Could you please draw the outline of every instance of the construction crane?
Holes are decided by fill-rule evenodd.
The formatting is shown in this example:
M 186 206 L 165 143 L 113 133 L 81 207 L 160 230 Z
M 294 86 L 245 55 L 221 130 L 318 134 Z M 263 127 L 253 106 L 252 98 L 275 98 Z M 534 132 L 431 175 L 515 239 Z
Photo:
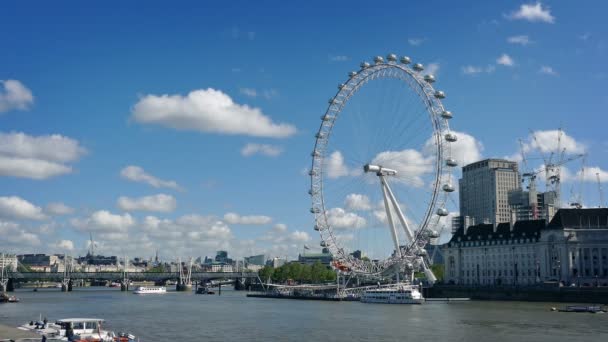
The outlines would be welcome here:
M 581 169 L 579 173 L 579 182 L 578 186 L 579 188 L 576 194 L 574 192 L 574 184 L 572 185 L 571 190 L 571 195 L 570 206 L 579 209 L 583 208 L 583 184 L 585 180 L 585 171 L 586 159 L 586 155 L 582 158 Z
M 601 208 L 605 206 L 604 200 L 604 196 L 600 178 L 600 175 L 598 171 L 596 174 L 597 184 L 598 184 L 599 198 L 599 206 L 597 207 Z

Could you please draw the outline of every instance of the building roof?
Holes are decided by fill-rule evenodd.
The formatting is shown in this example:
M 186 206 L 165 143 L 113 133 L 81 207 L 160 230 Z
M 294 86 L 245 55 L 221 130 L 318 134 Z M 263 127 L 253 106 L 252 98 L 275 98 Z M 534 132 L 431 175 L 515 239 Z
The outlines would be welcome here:
M 495 233 L 493 224 L 481 224 L 470 226 L 466 231 L 466 235 L 464 229 L 460 228 L 454 233 L 450 242 L 467 241 L 477 241 L 496 240 L 509 239 L 532 238 L 538 238 L 540 234 L 540 230 L 545 227 L 545 220 L 528 220 L 524 221 L 518 221 L 514 224 L 512 232 L 509 223 L 501 223 L 497 225 Z
M 555 215 L 549 224 L 550 228 L 575 228 L 583 229 L 604 228 L 608 227 L 608 208 L 585 208 L 583 209 L 570 208 L 566 209 L 560 209 Z

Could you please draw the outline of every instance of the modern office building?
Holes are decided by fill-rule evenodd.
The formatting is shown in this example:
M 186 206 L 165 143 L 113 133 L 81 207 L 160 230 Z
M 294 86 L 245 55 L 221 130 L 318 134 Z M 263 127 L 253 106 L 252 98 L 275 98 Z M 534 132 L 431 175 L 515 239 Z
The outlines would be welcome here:
M 547 221 L 547 222 L 551 220 L 557 211 L 556 202 L 557 197 L 555 191 L 539 192 L 533 189 L 527 190 L 519 189 L 515 189 L 508 192 L 508 203 L 514 215 L 516 220 L 528 220 L 543 219 Z
M 12 254 L 0 254 L 0 269 L 10 271 L 17 270 L 18 264 L 18 260 L 16 255 Z
M 493 224 L 481 224 L 464 228 L 459 228 L 450 241 L 442 247 L 445 264 L 445 281 L 452 284 L 485 286 L 486 285 L 528 285 L 548 281 L 561 282 L 565 285 L 591 286 L 596 285 L 608 286 L 608 208 L 603 208 L 593 209 L 560 209 L 548 224 L 542 219 Z
M 298 255 L 298 262 L 308 265 L 312 265 L 318 262 L 328 267 L 330 266 L 333 259 L 333 257 L 328 248 L 323 248 L 321 253 L 306 253 Z
M 518 163 L 501 159 L 487 159 L 467 165 L 462 168 L 463 175 L 459 182 L 460 216 L 467 220 L 471 220 L 476 224 L 484 224 L 488 223 L 495 224 L 511 221 L 511 210 L 508 203 L 508 192 L 520 188 L 520 178 L 518 170 Z
M 258 255 L 247 257 L 244 258 L 245 263 L 246 267 L 248 265 L 256 265 L 261 266 L 265 265 L 265 255 L 261 254 L 263 255 Z

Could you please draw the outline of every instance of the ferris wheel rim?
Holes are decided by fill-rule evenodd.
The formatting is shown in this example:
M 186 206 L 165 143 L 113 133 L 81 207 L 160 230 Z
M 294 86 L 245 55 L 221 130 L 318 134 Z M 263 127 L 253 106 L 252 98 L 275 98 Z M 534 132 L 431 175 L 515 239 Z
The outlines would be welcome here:
M 323 190 L 323 171 L 327 148 L 334 125 L 344 107 L 353 96 L 366 84 L 376 79 L 393 78 L 400 79 L 408 85 L 410 91 L 415 92 L 423 103 L 425 110 L 430 117 L 436 153 L 432 196 L 421 224 L 413 240 L 408 243 L 404 250 L 409 256 L 414 248 L 422 248 L 426 243 L 423 238 L 433 219 L 439 220 L 439 216 L 433 213 L 437 207 L 444 208 L 447 198 L 447 191 L 442 197 L 440 187 L 445 184 L 444 177 L 448 176 L 445 171 L 454 165 L 448 165 L 444 168 L 445 154 L 452 160 L 450 154 L 450 141 L 446 141 L 450 131 L 448 121 L 452 114 L 446 111 L 441 101 L 445 96 L 443 92 L 435 90 L 432 84 L 435 80 L 433 75 L 422 76 L 421 72 L 422 65 L 414 64 L 414 70 L 408 67 L 406 63 L 399 63 L 395 60 L 387 62 L 378 62 L 378 56 L 374 65 L 363 63 L 360 72 L 351 72 L 347 81 L 339 86 L 338 92 L 330 99 L 329 104 L 316 135 L 315 147 L 312 154 L 312 166 L 309 173 L 311 178 L 311 188 L 309 192 L 312 198 L 312 206 L 311 211 L 315 216 L 315 230 L 319 231 L 322 240 L 321 245 L 329 248 L 335 259 L 351 271 L 355 273 L 378 274 L 400 261 L 404 258 L 392 256 L 375 265 L 365 264 L 345 253 L 343 248 L 339 246 L 332 227 L 328 221 L 327 212 Z

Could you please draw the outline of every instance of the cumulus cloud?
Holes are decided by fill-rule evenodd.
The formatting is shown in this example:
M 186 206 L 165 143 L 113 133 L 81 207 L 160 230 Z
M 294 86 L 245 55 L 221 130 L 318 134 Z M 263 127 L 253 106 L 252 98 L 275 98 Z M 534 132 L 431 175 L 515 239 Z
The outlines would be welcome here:
M 273 231 L 277 233 L 283 233 L 287 231 L 287 225 L 282 223 L 278 223 L 273 226 Z
M 540 66 L 539 73 L 547 75 L 556 76 L 559 74 L 551 67 L 542 65 L 544 66 Z
M 78 141 L 61 135 L 54 135 L 32 136 L 18 132 L 13 132 L 9 133 L 0 133 L 0 176 L 9 176 L 36 179 L 44 179 L 72 172 L 72 168 L 66 164 L 77 160 L 86 153 L 85 149 L 79 145 Z
M 52 202 L 54 203 L 49 203 L 46 207 L 46 212 L 47 212 L 53 215 L 66 215 L 74 213 L 74 209 L 68 206 L 61 202 Z
M 144 183 L 156 188 L 168 188 L 180 191 L 184 189 L 173 180 L 163 180 L 152 175 L 148 173 L 142 168 L 138 166 L 131 165 L 126 167 L 121 170 L 121 177 L 128 180 L 136 182 Z
M 187 243 L 187 238 L 195 241 L 206 240 L 226 240 L 232 238 L 232 234 L 230 228 L 223 222 L 212 216 L 190 215 L 180 217 L 174 221 L 167 219 L 162 219 L 152 216 L 145 217 L 142 223 L 142 228 L 144 233 L 148 234 L 151 238 L 162 239 L 178 242 Z
M 415 187 L 420 187 L 424 185 L 424 181 L 422 176 L 433 171 L 433 158 L 424 156 L 421 152 L 411 149 L 407 149 L 400 151 L 387 151 L 377 154 L 373 159 L 371 163 L 377 165 L 396 170 L 397 172 L 397 180 Z
M 27 248 L 28 247 L 33 247 L 41 245 L 41 242 L 38 235 L 32 233 L 22 228 L 20 224 L 14 222 L 6 221 L 0 221 L 0 236 L 4 237 L 0 241 L 0 247 L 7 249 L 13 249 L 19 247 Z
M 558 145 L 560 149 L 565 149 L 566 153 L 582 154 L 586 152 L 586 146 L 582 143 L 577 141 L 563 131 L 555 130 L 545 130 L 543 131 L 539 130 L 533 132 L 523 144 L 523 150 L 526 154 L 532 151 L 538 151 L 542 153 L 549 153 L 554 152 L 558 153 Z M 558 138 L 561 133 L 561 142 L 558 142 Z
M 60 240 L 53 243 L 49 244 L 49 248 L 58 252 L 73 251 L 74 249 L 74 245 L 73 241 L 69 240 Z
M 498 59 L 497 57 L 496 63 L 500 65 L 511 67 L 515 65 L 515 63 L 513 59 L 508 55 L 506 54 L 502 54 Z
M 307 242 L 311 239 L 309 234 L 306 232 L 296 230 L 296 231 L 293 232 L 289 234 L 288 239 L 289 242 L 298 243 L 303 243 Z
M 361 211 L 370 210 L 372 206 L 369 198 L 365 195 L 352 193 L 347 195 L 345 201 L 345 205 L 346 209 L 350 210 Z
M 507 15 L 507 18 L 514 20 L 525 20 L 530 22 L 534 22 L 555 23 L 555 17 L 551 15 L 550 10 L 548 7 L 543 8 L 543 6 L 540 2 L 536 2 L 538 3 L 522 4 L 519 9 Z
M 532 43 L 527 35 L 519 35 L 517 36 L 512 36 L 507 38 L 507 41 L 512 44 L 518 44 L 524 46 L 528 45 L 528 44 Z
M 597 182 L 597 178 L 599 174 L 600 182 L 608 182 L 608 171 L 604 170 L 597 166 L 592 167 L 586 167 L 583 175 L 581 169 L 576 174 L 576 179 L 580 180 L 582 175 L 582 180 L 586 182 Z
M 342 62 L 347 61 L 349 60 L 348 56 L 342 55 L 330 55 L 329 58 L 330 61 L 335 62 Z
M 235 103 L 228 95 L 218 90 L 210 88 L 191 91 L 187 96 L 175 95 L 146 95 L 137 102 L 132 110 L 132 116 L 135 121 L 144 124 L 155 124 L 181 130 L 194 130 L 206 133 L 212 133 L 236 135 L 246 135 L 259 137 L 286 138 L 296 133 L 296 127 L 290 124 L 274 122 L 259 109 Z
M 26 200 L 16 196 L 12 196 L 8 197 L 0 197 L 0 217 L 8 219 L 45 220 L 46 216 L 43 212 L 41 208 L 31 203 Z
M 176 206 L 176 200 L 173 196 L 165 194 L 158 194 L 154 195 L 135 198 L 120 196 L 117 202 L 117 206 L 124 211 L 139 211 L 162 212 L 171 212 L 175 210 Z
M 254 98 L 258 95 L 256 90 L 252 88 L 240 88 L 239 91 L 242 94 L 246 96 Z
M 100 210 L 95 212 L 88 217 L 83 219 L 75 218 L 70 221 L 72 225 L 79 230 L 88 232 L 92 231 L 104 233 L 125 233 L 136 224 L 136 221 L 130 214 L 126 213 L 122 215 L 112 213 L 105 210 Z
M 459 164 L 463 166 L 480 160 L 482 159 L 483 144 L 471 135 L 463 132 L 451 131 L 458 137 L 457 141 L 450 144 L 450 153 L 451 157 L 457 160 Z M 429 144 L 427 141 L 427 145 Z
M 350 170 L 344 162 L 344 157 L 340 151 L 333 151 L 325 161 L 325 172 L 329 178 L 334 179 L 346 176 L 351 176 L 356 175 L 361 173 L 357 170 Z
M 437 75 L 438 73 L 440 68 L 440 64 L 436 62 L 432 63 L 429 63 L 425 68 L 425 73 L 431 75 Z
M 264 225 L 272 223 L 272 218 L 267 216 L 260 215 L 242 216 L 236 213 L 231 212 L 224 215 L 224 221 L 230 224 L 254 225 Z
M 328 223 L 332 228 L 337 229 L 356 229 L 365 227 L 367 223 L 364 218 L 352 212 L 348 212 L 342 208 L 333 208 L 327 211 L 327 217 Z
M 34 98 L 30 90 L 18 80 L 0 80 L 0 113 L 12 110 L 27 110 L 33 104 Z
M 247 143 L 241 150 L 241 154 L 248 157 L 257 154 L 273 157 L 279 156 L 283 151 L 282 147 L 274 145 L 265 144 Z

